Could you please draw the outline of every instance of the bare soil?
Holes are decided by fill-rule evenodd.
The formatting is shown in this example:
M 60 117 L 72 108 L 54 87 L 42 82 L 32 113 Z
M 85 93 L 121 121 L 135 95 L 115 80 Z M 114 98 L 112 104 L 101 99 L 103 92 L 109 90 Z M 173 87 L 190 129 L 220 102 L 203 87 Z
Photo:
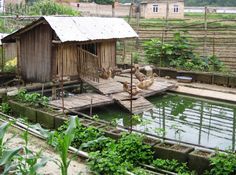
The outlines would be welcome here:
M 29 143 L 29 147 L 32 151 L 37 152 L 41 150 L 43 155 L 52 159 L 59 159 L 59 155 L 54 151 L 52 147 L 47 144 L 44 140 L 38 138 L 31 135 L 30 134 Z M 85 161 L 77 157 L 76 160 L 71 161 L 71 163 L 69 167 L 69 175 L 78 175 L 80 172 L 80 175 L 88 175 L 90 174 Z M 7 143 L 7 147 L 12 148 L 22 145 L 24 145 L 24 141 L 21 137 L 22 131 L 14 128 L 10 128 L 7 133 L 5 139 L 10 138 L 15 135 L 17 135 Z M 52 161 L 49 161 L 46 166 L 39 170 L 39 173 L 46 175 L 60 175 L 60 169 L 56 163 Z

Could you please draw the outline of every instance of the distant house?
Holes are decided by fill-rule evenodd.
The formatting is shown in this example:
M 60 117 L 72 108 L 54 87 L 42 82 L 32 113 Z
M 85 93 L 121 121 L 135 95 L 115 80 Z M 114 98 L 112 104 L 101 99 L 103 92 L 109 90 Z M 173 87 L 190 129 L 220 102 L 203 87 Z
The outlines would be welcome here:
M 80 78 L 83 77 L 91 79 L 99 79 L 98 70 L 102 68 L 108 69 L 116 67 L 116 40 L 119 39 L 136 38 L 137 35 L 127 22 L 122 19 L 114 18 L 88 17 L 60 17 L 46 16 L 40 18 L 32 23 L 7 36 L 2 39 L 2 43 L 16 43 L 17 47 L 18 71 L 21 76 L 25 81 L 38 82 L 47 82 L 52 80 L 56 77 L 76 77 Z
M 165 18 L 167 15 L 169 19 L 170 18 L 184 18 L 184 0 L 144 0 L 146 1 L 142 1 L 140 5 L 140 9 L 141 17 L 146 18 Z

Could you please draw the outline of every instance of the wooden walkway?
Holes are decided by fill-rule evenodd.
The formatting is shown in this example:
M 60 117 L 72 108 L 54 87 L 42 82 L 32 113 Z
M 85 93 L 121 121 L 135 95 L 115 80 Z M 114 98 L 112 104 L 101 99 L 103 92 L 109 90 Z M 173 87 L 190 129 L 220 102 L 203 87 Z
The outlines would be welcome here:
M 130 95 L 126 92 L 123 91 L 123 85 L 122 83 L 126 81 L 129 82 L 131 78 L 127 75 L 128 76 L 116 76 L 115 79 L 104 80 L 102 79 L 98 82 L 90 81 L 92 80 L 83 79 L 83 81 L 89 84 L 94 87 L 97 91 L 104 95 L 108 95 L 112 97 L 115 101 L 127 110 L 131 112 L 130 109 Z M 147 111 L 153 108 L 153 104 L 148 101 L 143 97 L 147 97 L 167 91 L 167 90 L 175 88 L 176 86 L 175 84 L 164 82 L 166 81 L 161 81 L 155 80 L 153 84 L 150 88 L 146 90 L 141 90 L 143 91 L 133 97 L 132 102 L 132 113 L 137 114 Z M 136 83 L 139 81 L 135 78 L 133 78 L 133 82 Z
M 83 81 L 92 86 L 101 94 L 93 93 L 85 93 L 69 97 L 64 98 L 64 106 L 66 109 L 81 110 L 88 108 L 92 107 L 97 107 L 114 103 L 115 102 L 117 103 L 127 110 L 131 112 L 130 103 L 130 95 L 126 92 L 123 91 L 123 82 L 127 81 L 128 83 L 130 80 L 130 75 L 126 75 L 122 76 L 116 76 L 115 79 L 104 80 L 102 79 L 98 82 L 90 81 L 92 80 L 83 79 Z M 132 103 L 132 114 L 139 114 L 152 109 L 154 105 L 144 98 L 147 97 L 164 92 L 168 90 L 176 87 L 175 84 L 165 82 L 157 79 L 149 89 L 144 90 L 135 96 L 133 96 Z M 50 105 L 56 106 L 58 107 L 62 107 L 62 99 L 50 101 Z M 132 82 L 137 83 L 138 81 L 135 77 Z M 90 102 L 92 98 L 92 103 Z
M 85 93 L 81 94 L 69 97 L 64 98 L 64 106 L 66 109 L 81 110 L 85 109 L 90 108 L 90 107 L 92 103 L 92 107 L 97 107 L 114 103 L 114 100 L 110 97 L 107 96 L 94 93 Z M 61 107 L 62 107 L 62 100 L 60 99 L 58 100 L 54 100 L 49 102 L 49 104 L 54 106 Z M 92 98 L 92 102 L 91 104 L 91 100 Z

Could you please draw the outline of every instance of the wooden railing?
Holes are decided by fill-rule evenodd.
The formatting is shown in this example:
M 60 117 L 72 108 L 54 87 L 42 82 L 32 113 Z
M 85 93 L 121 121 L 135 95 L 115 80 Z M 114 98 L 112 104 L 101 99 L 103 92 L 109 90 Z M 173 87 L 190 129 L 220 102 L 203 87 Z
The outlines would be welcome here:
M 79 75 L 81 78 L 85 78 L 89 79 L 93 81 L 99 82 L 99 77 L 98 68 L 99 70 L 98 59 L 99 59 L 98 56 L 91 53 L 79 47 L 78 48 L 78 66 L 79 66 L 78 69 Z

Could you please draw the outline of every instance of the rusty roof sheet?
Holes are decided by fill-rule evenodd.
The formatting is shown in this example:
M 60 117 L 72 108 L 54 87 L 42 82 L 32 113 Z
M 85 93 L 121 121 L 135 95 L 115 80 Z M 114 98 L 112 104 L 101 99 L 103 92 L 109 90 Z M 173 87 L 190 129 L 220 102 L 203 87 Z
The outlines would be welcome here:
M 32 26 L 36 24 L 36 26 L 40 24 L 45 20 L 51 27 L 55 32 L 59 38 L 61 42 L 76 42 L 91 41 L 98 40 L 113 39 L 117 39 L 134 38 L 138 37 L 137 33 L 133 30 L 131 26 L 123 19 L 119 18 L 113 18 L 91 17 L 73 17 L 51 16 L 43 16 L 37 20 L 13 33 L 3 39 L 4 42 L 10 39 L 14 39 L 18 35 L 27 31 L 27 29 L 30 30 Z
M 54 30 L 61 41 L 61 42 L 76 41 L 84 41 L 95 40 L 112 39 L 133 38 L 138 36 L 136 33 L 129 24 L 122 19 L 118 18 L 112 18 L 90 17 L 60 17 L 46 16 L 48 17 L 44 17 L 51 27 Z

